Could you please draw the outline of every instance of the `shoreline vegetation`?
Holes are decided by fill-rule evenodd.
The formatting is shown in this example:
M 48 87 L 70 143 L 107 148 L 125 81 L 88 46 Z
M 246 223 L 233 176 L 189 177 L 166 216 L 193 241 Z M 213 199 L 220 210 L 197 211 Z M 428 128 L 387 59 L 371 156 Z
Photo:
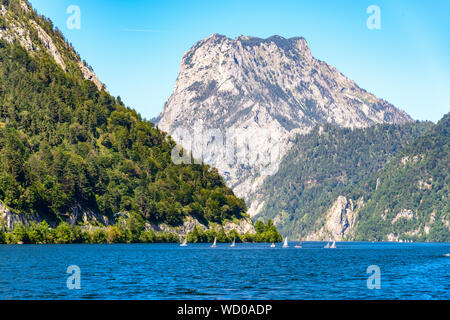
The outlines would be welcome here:
M 186 235 L 181 235 L 170 232 L 160 232 L 152 230 L 146 230 L 143 221 L 135 217 L 133 218 L 121 221 L 114 225 L 105 227 L 87 227 L 79 225 L 70 225 L 66 222 L 62 222 L 55 228 L 50 228 L 49 224 L 45 221 L 38 223 L 34 222 L 28 225 L 16 224 L 14 230 L 6 230 L 6 228 L 0 228 L 0 244 L 68 244 L 83 243 L 87 244 L 118 243 L 179 243 L 187 237 L 187 243 L 211 243 L 216 238 L 218 243 L 232 242 L 234 238 L 236 242 L 279 242 L 283 239 L 270 219 L 266 224 L 261 221 L 255 222 L 255 227 L 256 233 L 239 234 L 236 230 L 232 230 L 226 234 L 223 228 L 212 230 L 211 229 L 205 230 L 195 226 L 193 230 Z

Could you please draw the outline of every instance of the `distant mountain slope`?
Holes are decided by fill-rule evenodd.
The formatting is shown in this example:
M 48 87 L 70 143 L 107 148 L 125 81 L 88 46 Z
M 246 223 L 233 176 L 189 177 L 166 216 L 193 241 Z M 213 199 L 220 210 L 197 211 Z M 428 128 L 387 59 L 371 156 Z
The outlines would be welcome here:
M 188 150 L 196 149 L 189 141 L 206 146 L 214 144 L 214 138 L 208 139 L 208 133 L 201 134 L 201 129 L 219 129 L 222 133 L 226 147 L 219 148 L 213 157 L 205 157 L 205 162 L 218 168 L 220 173 L 224 174 L 228 185 L 251 206 L 251 215 L 258 212 L 258 203 L 254 203 L 253 199 L 266 175 L 266 166 L 264 154 L 271 154 L 274 162 L 278 162 L 290 147 L 288 139 L 297 133 L 306 133 L 318 124 L 329 123 L 344 127 L 359 128 L 381 123 L 403 123 L 413 121 L 406 113 L 362 89 L 331 66 L 313 57 L 304 37 L 287 39 L 277 36 L 264 39 L 241 36 L 233 40 L 221 35 L 216 34 L 196 43 L 183 57 L 174 90 L 158 120 L 158 127 L 168 132 Z M 233 144 L 238 151 L 234 158 L 225 158 Z M 180 132 L 183 128 L 193 132 L 187 140 Z M 248 154 L 242 154 L 246 149 Z
M 231 189 L 227 188 L 217 170 L 205 165 L 175 165 L 171 160 L 171 152 L 176 144 L 172 139 L 149 122 L 145 121 L 133 110 L 125 107 L 120 99 L 112 97 L 93 79 L 88 79 L 79 64 L 79 59 L 66 43 L 59 32 L 54 30 L 50 21 L 38 16 L 25 1 L 1 0 L 0 24 L 0 216 L 13 212 L 25 219 L 38 220 L 46 219 L 49 223 L 57 224 L 61 221 L 107 224 L 113 223 L 116 217 L 124 212 L 134 212 L 142 216 L 148 223 L 178 225 L 187 217 L 193 217 L 203 222 L 221 223 L 227 219 L 244 218 L 246 207 L 244 201 L 235 197 Z
M 276 174 L 267 178 L 261 189 L 258 202 L 263 203 L 262 211 L 254 218 L 272 218 L 283 234 L 301 238 L 326 240 L 330 237 L 340 240 L 346 238 L 351 239 L 355 238 L 355 229 L 359 219 L 357 212 L 360 206 L 363 206 L 367 197 L 358 194 L 358 190 L 366 188 L 365 184 L 369 176 L 373 176 L 406 145 L 412 142 L 432 126 L 432 123 L 411 123 L 400 125 L 378 125 L 361 129 L 349 129 L 328 125 L 318 126 L 309 133 L 295 138 L 292 148 L 283 159 Z M 367 239 L 362 231 L 361 238 Z M 370 225 L 377 230 L 377 224 Z
M 450 177 L 449 173 L 450 163 L 450 113 L 447 113 L 430 131 L 407 146 L 393 159 L 373 178 L 368 180 L 360 189 L 360 195 L 368 200 L 365 206 L 359 212 L 359 224 L 356 235 L 356 239 L 370 239 L 387 240 L 408 239 L 450 242 Z

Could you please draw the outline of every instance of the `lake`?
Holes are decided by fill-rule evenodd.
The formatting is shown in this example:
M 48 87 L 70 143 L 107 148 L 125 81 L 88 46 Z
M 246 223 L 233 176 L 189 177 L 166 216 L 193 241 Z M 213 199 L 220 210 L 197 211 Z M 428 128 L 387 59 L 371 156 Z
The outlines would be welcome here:
M 323 242 L 303 242 L 303 249 L 294 248 L 295 243 L 290 243 L 290 248 L 282 248 L 278 243 L 276 248 L 270 248 L 268 244 L 237 244 L 233 249 L 227 244 L 218 244 L 215 249 L 206 244 L 189 244 L 184 248 L 176 244 L 56 245 L 0 245 L 0 299 L 282 299 L 450 299 L 450 257 L 446 256 L 450 251 L 450 243 L 381 243 L 339 242 L 336 249 L 323 249 Z M 80 267 L 80 289 L 68 290 L 66 282 L 71 275 L 66 272 L 70 264 Z M 379 280 L 380 289 L 368 289 L 368 277 L 372 286 Z M 366 273 L 369 266 L 379 267 L 379 277 L 373 267 Z

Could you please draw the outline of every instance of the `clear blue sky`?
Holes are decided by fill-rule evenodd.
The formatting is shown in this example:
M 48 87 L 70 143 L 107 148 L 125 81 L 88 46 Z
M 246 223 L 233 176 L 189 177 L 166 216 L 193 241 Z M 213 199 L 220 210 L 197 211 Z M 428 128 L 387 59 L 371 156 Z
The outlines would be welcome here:
M 365 89 L 403 109 L 415 119 L 437 121 L 450 110 L 450 1 L 397 0 L 383 1 L 291 0 L 246 0 L 201 1 L 189 0 L 155 1 L 147 0 L 31 0 L 32 5 L 41 13 L 52 19 L 85 60 L 93 67 L 100 80 L 105 83 L 111 94 L 121 96 L 123 101 L 149 119 L 157 115 L 172 92 L 183 53 L 191 48 L 194 43 L 214 33 L 220 33 L 232 38 L 241 35 L 266 37 L 276 34 L 286 37 L 301 36 L 306 38 L 314 56 L 334 66 Z M 381 10 L 381 30 L 369 30 L 366 26 L 367 15 L 366 8 L 370 5 L 378 5 Z M 66 12 L 68 5 L 78 5 L 81 10 L 81 29 L 68 30 L 66 23 L 69 16 Z

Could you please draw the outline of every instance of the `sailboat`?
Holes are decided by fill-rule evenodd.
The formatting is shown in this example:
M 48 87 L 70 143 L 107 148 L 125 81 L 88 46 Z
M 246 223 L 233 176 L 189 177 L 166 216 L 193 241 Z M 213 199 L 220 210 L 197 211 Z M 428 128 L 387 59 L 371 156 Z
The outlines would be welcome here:
M 184 243 L 182 243 L 179 245 L 183 247 L 187 246 L 187 238 L 185 238 L 183 242 Z
M 336 243 L 334 240 L 332 244 L 330 247 L 331 248 L 336 248 Z
M 298 245 L 295 246 L 295 248 L 302 248 L 302 241 L 300 240 L 298 244 Z
M 330 246 L 331 238 L 328 243 L 327 241 L 327 244 L 323 247 L 326 248 L 330 248 Z
M 282 247 L 284 248 L 288 248 L 288 239 L 289 238 L 285 237 L 284 243 Z
M 212 243 L 211 248 L 215 248 L 216 246 L 216 239 L 215 237 L 213 244 Z
M 271 248 L 275 248 L 275 244 L 273 242 L 270 246 Z
M 235 239 L 234 237 L 232 244 L 231 243 L 230 247 L 235 247 Z

